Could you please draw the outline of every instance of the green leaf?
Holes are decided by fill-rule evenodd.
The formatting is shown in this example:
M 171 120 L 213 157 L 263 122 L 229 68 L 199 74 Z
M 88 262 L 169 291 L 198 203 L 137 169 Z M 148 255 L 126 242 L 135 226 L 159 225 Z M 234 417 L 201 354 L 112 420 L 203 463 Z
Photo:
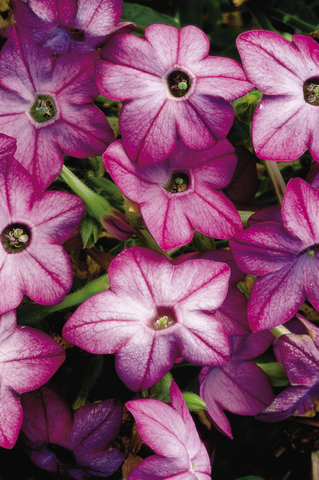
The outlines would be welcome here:
M 83 244 L 83 248 L 90 248 L 94 246 L 98 239 L 101 231 L 102 227 L 99 221 L 88 213 L 86 210 L 83 216 L 81 227 L 81 233 Z
M 287 377 L 282 364 L 276 362 L 273 362 L 269 363 L 257 363 L 258 366 L 265 372 L 271 383 L 273 387 L 284 387 L 289 385 L 290 383 Z
M 306 5 L 300 0 L 281 0 L 276 2 L 270 7 L 263 8 L 264 13 L 272 18 L 290 26 L 299 29 L 304 32 L 307 33 L 313 32 L 319 28 L 319 21 L 318 19 L 307 5 Z M 262 2 L 263 6 L 265 4 Z
M 203 410 L 207 409 L 206 403 L 202 400 L 199 396 L 192 392 L 184 392 L 182 394 L 187 406 L 190 411 Z
M 242 97 L 232 102 L 231 102 L 234 108 L 236 116 L 238 117 L 238 119 L 245 123 L 250 124 L 252 120 L 254 113 L 258 105 L 262 98 L 262 94 L 258 89 L 253 89 Z
M 134 23 L 137 27 L 136 33 L 144 34 L 146 28 L 153 24 L 163 24 L 180 28 L 179 20 L 168 15 L 157 12 L 149 7 L 143 6 L 138 4 L 130 3 L 125 3 L 122 17 L 121 21 L 129 21 Z

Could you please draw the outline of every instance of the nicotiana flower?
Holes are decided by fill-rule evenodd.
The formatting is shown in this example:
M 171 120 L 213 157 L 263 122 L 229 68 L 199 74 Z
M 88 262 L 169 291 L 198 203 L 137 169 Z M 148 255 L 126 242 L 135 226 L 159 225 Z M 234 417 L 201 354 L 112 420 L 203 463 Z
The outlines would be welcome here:
M 270 222 L 262 222 L 250 227 L 233 238 L 230 242 L 231 249 L 240 268 L 247 273 L 257 275 L 248 305 L 248 319 L 252 330 L 256 331 L 270 329 L 287 321 L 295 315 L 303 302 L 308 299 L 317 310 L 319 306 L 319 248 L 319 226 L 318 222 L 319 208 L 319 191 L 308 184 L 300 178 L 296 178 L 289 181 L 282 205 L 282 223 Z
M 118 401 L 111 399 L 97 403 L 84 405 L 73 412 L 68 401 L 61 391 L 50 382 L 41 388 L 30 393 L 24 394 L 21 398 L 23 409 L 22 439 L 28 454 L 35 464 L 41 468 L 57 474 L 82 480 L 91 479 L 92 475 L 106 477 L 112 474 L 120 465 L 126 455 L 111 446 L 120 429 L 122 414 L 122 408 Z
M 234 60 L 218 57 L 209 57 L 209 40 L 203 32 L 194 26 L 188 26 L 178 30 L 174 27 L 162 25 L 152 25 L 145 30 L 145 39 L 127 34 L 116 35 L 105 44 L 101 52 L 101 58 L 96 65 L 96 78 L 99 91 L 108 98 L 123 102 L 119 123 L 125 149 L 131 160 L 138 160 L 139 166 L 146 166 L 167 159 L 176 147 L 179 137 L 188 148 L 194 150 L 208 149 L 226 137 L 234 118 L 234 111 L 229 102 L 247 93 L 252 87 L 246 78 L 241 66 Z
M 1 379 L 0 400 L 0 446 L 6 448 L 12 448 L 17 439 L 22 422 L 23 413 L 20 401 L 20 395 L 31 390 L 37 389 L 49 380 L 63 362 L 65 358 L 65 351 L 50 336 L 41 331 L 28 327 L 16 325 L 16 315 L 14 309 L 0 316 L 0 375 Z
M 314 416 L 319 409 L 319 345 L 319 329 L 298 314 L 299 319 L 308 331 L 309 335 L 304 335 L 289 334 L 280 336 L 278 340 L 278 345 L 283 366 L 291 385 L 277 396 L 273 402 L 257 416 L 258 419 L 270 422 L 274 422 L 286 419 L 291 415 L 302 415 L 307 413 L 307 416 Z
M 162 162 L 142 168 L 138 164 L 131 162 L 120 140 L 111 144 L 103 156 L 104 162 L 114 181 L 129 199 L 139 204 L 142 216 L 149 231 L 163 250 L 169 250 L 186 244 L 191 241 L 195 230 L 212 238 L 228 239 L 243 229 L 239 214 L 229 199 L 220 191 L 228 185 L 236 168 L 237 160 L 233 146 L 226 140 L 219 142 L 216 146 L 204 151 L 194 151 L 187 149 L 181 141 L 168 159 Z
M 139 247 L 124 250 L 113 260 L 109 268 L 110 289 L 94 296 L 84 302 L 66 323 L 63 330 L 63 336 L 71 342 L 92 353 L 101 354 L 115 354 L 116 371 L 123 382 L 133 391 L 145 390 L 162 378 L 172 367 L 176 359 L 183 358 L 197 365 L 224 365 L 229 357 L 229 348 L 227 336 L 221 323 L 212 313 L 223 303 L 228 290 L 229 269 L 227 265 L 206 260 L 191 260 L 175 266 L 160 252 Z
M 32 42 L 41 47 L 47 48 L 56 53 L 84 53 L 92 51 L 105 42 L 108 37 L 116 32 L 131 32 L 135 27 L 131 22 L 119 23 L 123 10 L 123 0 L 59 0 L 54 2 L 45 0 L 12 0 L 14 8 L 14 18 L 19 27 Z
M 25 294 L 38 303 L 46 305 L 61 302 L 71 287 L 73 278 L 69 259 L 62 245 L 75 231 L 83 215 L 84 207 L 82 200 L 75 196 L 67 193 L 50 191 L 37 196 L 34 184 L 30 176 L 14 157 L 8 155 L 1 158 L 0 167 L 0 289 L 2 293 L 0 297 L 0 314 L 17 307 Z
M 125 404 L 128 409 L 134 416 L 139 433 L 144 442 L 156 453 L 143 461 L 128 475 L 127 480 L 145 480 L 149 479 L 156 480 L 210 480 L 211 468 L 209 457 L 205 447 L 199 437 L 193 420 L 181 393 L 176 384 L 173 381 L 170 388 L 171 406 L 159 400 L 149 399 L 134 400 Z
M 223 410 L 242 415 L 255 415 L 260 412 L 272 402 L 274 397 L 268 378 L 261 368 L 255 364 L 254 359 L 265 352 L 273 342 L 274 336 L 269 332 L 260 332 L 241 336 L 234 336 L 230 338 L 231 358 L 226 365 L 218 367 L 205 367 L 201 372 L 200 377 L 200 395 L 207 405 L 208 413 L 216 427 L 226 435 L 233 439 L 230 424 Z
M 319 137 L 318 133 L 319 113 L 319 47 L 317 42 L 309 36 L 294 35 L 292 43 L 275 32 L 257 30 L 243 33 L 238 38 L 236 43 L 248 78 L 264 95 L 255 112 L 252 125 L 252 137 L 256 154 L 261 158 L 270 160 L 285 161 L 297 159 L 309 148 L 310 152 L 315 159 L 319 162 Z
M 98 52 L 79 55 L 69 55 L 57 56 L 35 46 L 15 29 L 10 38 L 3 47 L 0 57 L 0 132 L 17 139 L 17 147 L 16 158 L 28 171 L 34 179 L 40 192 L 45 190 L 61 171 L 64 153 L 80 158 L 102 154 L 107 146 L 115 139 L 105 115 L 92 103 L 98 94 L 95 84 L 93 71 Z

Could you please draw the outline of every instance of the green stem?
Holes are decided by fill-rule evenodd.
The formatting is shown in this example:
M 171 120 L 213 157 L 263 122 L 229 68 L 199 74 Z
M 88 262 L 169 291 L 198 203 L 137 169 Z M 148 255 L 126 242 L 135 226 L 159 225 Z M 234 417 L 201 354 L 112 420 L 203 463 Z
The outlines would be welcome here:
M 63 302 L 59 304 L 51 306 L 45 306 L 34 304 L 22 307 L 17 310 L 18 322 L 19 324 L 28 325 L 33 325 L 41 321 L 46 316 L 49 314 L 78 305 L 94 295 L 103 291 L 109 288 L 109 281 L 107 274 L 89 283 L 79 290 L 66 296 Z
M 282 204 L 286 188 L 286 185 L 279 170 L 277 163 L 275 161 L 263 160 L 262 162 L 264 165 L 273 187 L 278 200 L 279 205 L 282 206 Z
M 74 192 L 77 195 L 83 200 L 91 215 L 97 219 L 102 222 L 102 218 L 106 215 L 113 215 L 115 209 L 108 203 L 106 199 L 102 197 L 95 193 L 89 188 L 78 178 L 65 166 L 63 166 L 60 176 Z
M 287 328 L 282 325 L 275 327 L 269 330 L 276 338 L 278 338 L 282 335 L 289 334 L 293 333 L 287 329 Z

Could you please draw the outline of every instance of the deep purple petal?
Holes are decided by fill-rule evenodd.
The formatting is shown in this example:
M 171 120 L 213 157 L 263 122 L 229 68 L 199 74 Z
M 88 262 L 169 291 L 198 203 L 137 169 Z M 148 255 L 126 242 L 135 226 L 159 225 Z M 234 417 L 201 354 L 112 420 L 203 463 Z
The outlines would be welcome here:
M 22 430 L 29 439 L 38 446 L 48 443 L 64 445 L 68 448 L 67 438 L 72 428 L 72 410 L 68 404 L 67 399 L 62 393 L 51 381 L 39 389 L 35 391 L 21 395 L 21 401 L 24 413 Z
M 295 413 L 298 414 L 304 414 L 314 406 L 309 397 L 309 389 L 305 387 L 289 387 L 277 396 L 271 405 L 270 405 L 257 416 L 257 419 L 268 422 L 276 422 L 284 420 Z

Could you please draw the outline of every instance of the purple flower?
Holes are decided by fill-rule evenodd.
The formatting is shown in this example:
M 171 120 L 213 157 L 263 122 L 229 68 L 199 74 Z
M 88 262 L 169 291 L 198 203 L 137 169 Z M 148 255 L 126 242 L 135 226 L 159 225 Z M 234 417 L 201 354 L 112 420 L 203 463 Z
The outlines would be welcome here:
M 111 445 L 119 431 L 122 415 L 122 406 L 116 401 L 111 399 L 96 403 L 83 406 L 73 412 L 66 398 L 54 384 L 50 383 L 35 391 L 21 396 L 24 416 L 22 428 L 24 435 L 22 436 L 27 452 L 35 464 L 45 470 L 81 480 L 89 479 L 93 475 L 104 477 L 111 475 L 121 464 L 125 455 Z
M 114 181 L 129 199 L 139 204 L 142 216 L 149 231 L 163 250 L 169 250 L 186 244 L 191 241 L 195 230 L 212 238 L 228 239 L 242 230 L 242 224 L 238 213 L 233 205 L 221 191 L 230 181 L 235 170 L 237 161 L 232 145 L 226 139 L 208 150 L 198 152 L 187 149 L 181 141 L 168 159 L 162 162 L 142 168 L 138 164 L 131 162 L 126 154 L 121 141 L 114 142 L 103 155 L 104 162 Z
M 138 160 L 139 166 L 146 166 L 167 159 L 171 154 L 177 145 L 178 137 L 191 150 L 201 150 L 210 148 L 220 140 L 225 138 L 232 124 L 234 117 L 233 109 L 229 102 L 245 94 L 252 88 L 239 64 L 233 60 L 219 57 L 209 57 L 209 40 L 203 32 L 194 26 L 186 26 L 179 31 L 173 27 L 162 25 L 152 25 L 145 30 L 145 39 L 127 34 L 121 34 L 112 38 L 106 43 L 101 52 L 101 58 L 96 65 L 96 78 L 99 91 L 108 98 L 123 102 L 119 123 L 125 149 L 131 160 Z
M 134 415 L 139 433 L 144 442 L 152 448 L 156 454 L 147 458 L 136 467 L 127 478 L 127 480 L 145 480 L 149 479 L 156 480 L 168 479 L 181 480 L 210 480 L 211 467 L 209 457 L 205 447 L 199 437 L 193 420 L 181 393 L 176 384 L 173 381 L 170 388 L 171 406 L 155 399 L 144 399 L 127 402 L 125 407 Z
M 302 317 L 298 316 L 302 323 L 308 331 L 309 335 L 301 335 L 291 334 L 279 336 L 278 345 L 283 366 L 291 385 L 277 396 L 275 400 L 262 412 L 256 417 L 260 420 L 271 422 L 281 421 L 287 418 L 291 415 L 302 415 L 307 413 L 307 416 L 314 416 L 319 409 L 318 401 L 319 393 L 319 329 Z
M 83 201 L 75 196 L 67 193 L 50 191 L 37 196 L 34 184 L 30 176 L 26 171 L 11 155 L 1 158 L 0 165 L 0 290 L 2 294 L 0 298 L 0 313 L 4 313 L 17 307 L 25 294 L 38 303 L 45 305 L 53 304 L 61 302 L 71 287 L 73 278 L 69 259 L 62 245 L 75 231 L 81 219 L 84 209 Z
M 41 331 L 28 327 L 16 325 L 16 315 L 14 309 L 0 316 L 0 372 L 1 380 L 0 403 L 0 446 L 7 448 L 12 448 L 16 442 L 22 422 L 22 409 L 19 396 L 24 393 L 38 388 L 48 381 L 65 359 L 65 351 L 51 337 Z
M 254 359 L 266 351 L 273 342 L 273 335 L 269 332 L 261 332 L 254 334 L 250 334 L 245 337 L 234 336 L 230 338 L 231 358 L 226 365 L 218 367 L 206 367 L 201 371 L 200 378 L 200 395 L 207 405 L 208 413 L 216 427 L 227 436 L 232 437 L 230 424 L 223 410 L 242 415 L 256 415 L 273 401 L 274 397 L 269 381 L 265 373 L 255 364 Z
M 35 46 L 15 30 L 3 48 L 0 57 L 0 132 L 18 139 L 16 157 L 34 179 L 39 191 L 45 190 L 61 171 L 64 153 L 80 158 L 102 154 L 107 146 L 114 140 L 114 136 L 105 116 L 98 108 L 93 105 L 93 100 L 98 94 L 95 84 L 93 71 L 98 52 L 86 54 L 57 56 Z
M 250 227 L 233 238 L 230 242 L 231 249 L 240 268 L 247 273 L 257 275 L 248 305 L 248 319 L 252 330 L 256 331 L 270 329 L 287 321 L 294 316 L 303 302 L 308 299 L 317 310 L 319 306 L 319 226 L 318 222 L 319 210 L 319 191 L 309 185 L 298 177 L 289 181 L 283 202 L 282 211 L 283 224 L 274 222 L 262 222 Z
M 319 162 L 319 139 L 317 129 L 319 118 L 319 47 L 316 41 L 309 36 L 294 35 L 292 43 L 276 33 L 258 30 L 244 33 L 237 38 L 237 46 L 248 78 L 264 95 L 254 115 L 252 126 L 252 137 L 256 154 L 261 158 L 280 161 L 288 161 L 298 159 L 309 147 L 310 153 Z
M 136 26 L 129 22 L 118 24 L 123 11 L 123 0 L 59 0 L 55 2 L 44 0 L 13 0 L 15 20 L 18 26 L 31 41 L 39 46 L 60 54 L 71 53 L 86 53 L 92 51 L 105 42 L 108 37 L 118 31 L 131 32 Z
M 92 353 L 101 354 L 115 354 L 115 364 L 117 372 L 122 381 L 133 391 L 144 390 L 150 387 L 163 377 L 172 367 L 176 359 L 183 358 L 197 365 L 224 365 L 229 357 L 229 348 L 227 336 L 220 321 L 212 314 L 223 302 L 228 289 L 229 269 L 227 265 L 206 260 L 194 260 L 175 266 L 161 253 L 153 250 L 137 247 L 124 250 L 113 260 L 109 268 L 110 289 L 94 296 L 84 302 L 66 323 L 63 330 L 63 336 L 71 342 Z

